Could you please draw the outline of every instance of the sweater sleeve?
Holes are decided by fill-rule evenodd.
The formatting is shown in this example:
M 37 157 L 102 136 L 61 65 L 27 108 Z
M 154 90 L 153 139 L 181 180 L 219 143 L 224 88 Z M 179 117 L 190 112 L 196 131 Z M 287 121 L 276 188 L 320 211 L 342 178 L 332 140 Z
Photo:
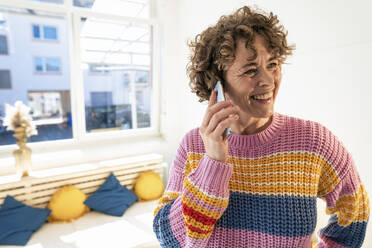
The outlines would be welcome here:
M 154 217 L 153 228 L 159 242 L 162 247 L 207 247 L 208 241 L 213 231 L 216 222 L 220 218 L 227 207 L 229 200 L 229 196 L 228 183 L 232 173 L 232 167 L 230 165 L 216 161 L 204 155 L 198 163 L 195 169 L 191 171 L 188 175 L 185 175 L 185 165 L 189 163 L 195 163 L 195 161 L 189 159 L 186 150 L 186 143 L 184 138 L 179 147 L 171 169 L 169 175 L 169 181 L 167 186 L 165 192 L 158 202 L 158 206 L 154 212 Z
M 326 201 L 326 213 L 331 216 L 326 227 L 320 229 L 318 234 L 320 241 L 317 245 L 318 248 L 328 248 L 361 247 L 365 237 L 367 224 L 369 218 L 370 210 L 369 200 L 364 186 L 361 181 L 353 160 L 351 155 L 344 146 L 332 133 L 328 131 L 329 146 L 326 148 L 327 152 L 323 154 L 325 158 L 331 165 L 324 173 L 327 178 L 323 183 L 321 195 L 317 195 Z

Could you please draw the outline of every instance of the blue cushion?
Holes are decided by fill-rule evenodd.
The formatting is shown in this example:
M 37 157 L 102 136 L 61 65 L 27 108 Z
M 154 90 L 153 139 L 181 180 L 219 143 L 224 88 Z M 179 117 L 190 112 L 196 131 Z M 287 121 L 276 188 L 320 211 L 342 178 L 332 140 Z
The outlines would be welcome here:
M 92 209 L 109 215 L 118 216 L 122 216 L 128 207 L 130 206 L 138 200 L 137 196 L 131 191 L 126 188 L 126 187 L 121 185 L 117 178 L 116 178 L 112 172 L 110 175 L 97 191 L 96 191 L 83 203 Z
M 0 209 L 0 245 L 26 245 L 32 234 L 40 228 L 44 224 L 51 212 L 50 210 L 46 209 L 30 207 L 18 201 L 11 196 L 7 196 L 4 201 L 3 205 Z

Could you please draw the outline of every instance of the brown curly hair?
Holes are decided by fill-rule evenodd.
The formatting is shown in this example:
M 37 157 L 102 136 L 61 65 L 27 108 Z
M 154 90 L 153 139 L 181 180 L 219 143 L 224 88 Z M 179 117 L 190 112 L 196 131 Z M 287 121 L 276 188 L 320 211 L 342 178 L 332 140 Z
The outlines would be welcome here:
M 192 93 L 196 93 L 199 98 L 199 103 L 208 100 L 217 81 L 224 82 L 223 77 L 224 73 L 233 63 L 235 56 L 236 43 L 238 39 L 243 38 L 247 39 L 246 43 L 246 47 L 252 50 L 254 56 L 249 59 L 253 60 L 257 57 L 257 53 L 252 44 L 256 34 L 263 36 L 268 43 L 268 51 L 278 58 L 280 64 L 284 63 L 288 55 L 291 55 L 296 46 L 288 46 L 286 39 L 287 33 L 279 22 L 276 15 L 271 12 L 268 16 L 264 11 L 253 10 L 245 5 L 232 14 L 221 17 L 216 25 L 208 28 L 200 34 L 195 37 L 195 40 L 188 43 L 191 51 L 190 61 L 187 66 L 187 73 L 190 79 L 190 85 Z

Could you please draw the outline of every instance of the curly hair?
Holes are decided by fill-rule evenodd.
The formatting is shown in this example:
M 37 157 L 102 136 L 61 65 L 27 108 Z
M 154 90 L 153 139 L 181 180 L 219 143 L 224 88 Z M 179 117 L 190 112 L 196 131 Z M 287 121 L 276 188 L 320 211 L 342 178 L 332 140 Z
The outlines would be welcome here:
M 261 13 L 246 6 L 244 6 L 232 14 L 220 18 L 216 25 L 208 28 L 204 31 L 196 36 L 194 41 L 187 43 L 191 50 L 190 61 L 187 66 L 187 73 L 190 79 L 190 85 L 192 93 L 196 93 L 199 98 L 199 103 L 208 100 L 217 81 L 224 82 L 223 77 L 224 73 L 233 63 L 235 59 L 235 52 L 237 40 L 241 38 L 247 39 L 245 47 L 253 52 L 252 61 L 257 57 L 257 53 L 253 45 L 254 39 L 256 34 L 260 35 L 266 39 L 268 45 L 267 49 L 278 59 L 280 64 L 284 63 L 288 55 L 291 55 L 296 46 L 287 45 L 286 37 L 287 33 L 279 22 L 278 17 L 271 12 L 268 16 L 265 12 Z

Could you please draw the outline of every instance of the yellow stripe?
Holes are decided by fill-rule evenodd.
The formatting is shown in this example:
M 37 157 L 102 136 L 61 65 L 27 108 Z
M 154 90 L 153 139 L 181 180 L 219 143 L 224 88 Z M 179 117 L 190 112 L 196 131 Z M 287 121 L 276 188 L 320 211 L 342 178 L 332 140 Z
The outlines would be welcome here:
M 196 239 L 205 239 L 210 237 L 212 233 L 213 232 L 210 232 L 206 234 L 202 234 L 195 232 L 192 231 L 187 228 L 186 227 L 187 235 L 190 237 Z
M 318 183 L 318 175 L 316 174 L 309 174 L 305 175 L 301 174 L 280 173 L 276 174 L 254 174 L 256 173 L 248 174 L 235 174 L 237 173 L 231 175 L 231 180 L 234 180 L 255 183 L 262 183 L 283 182 L 289 181 L 292 182 L 298 182 L 316 184 Z M 262 171 L 266 172 L 266 169 Z M 280 166 L 276 166 L 274 167 L 278 167 Z M 282 169 L 285 170 L 285 168 Z
M 339 197 L 336 203 L 336 206 L 332 207 L 326 207 L 326 214 L 337 214 L 338 218 L 338 224 L 344 226 L 349 226 L 352 222 L 361 221 L 367 221 L 370 211 L 369 199 L 366 192 L 365 188 L 362 183 L 358 188 L 358 190 L 353 194 L 344 195 Z
M 288 181 L 305 183 L 318 184 L 318 187 L 298 186 L 286 186 L 282 187 L 264 186 L 253 187 L 238 183 L 229 183 L 229 190 L 241 192 L 264 194 L 301 194 L 311 196 L 323 196 L 333 190 L 340 181 L 336 171 L 328 162 L 321 157 L 317 155 L 304 152 L 298 152 L 291 154 L 275 154 L 255 159 L 250 159 L 234 157 L 229 157 L 227 162 L 233 165 L 233 169 L 232 180 L 254 182 L 258 183 L 275 182 L 284 182 Z M 185 166 L 184 172 L 186 177 L 193 169 L 194 171 L 204 154 L 193 153 L 188 153 L 188 157 Z M 309 173 L 313 175 L 304 176 L 293 174 L 286 174 L 282 172 L 288 172 Z M 259 173 L 267 173 L 260 176 Z
M 355 209 L 365 202 L 366 196 L 366 192 L 364 187 L 363 184 L 360 184 L 356 192 L 352 194 L 350 194 L 339 196 L 334 207 L 328 207 L 329 211 L 335 212 L 339 209 L 346 206 L 347 205 L 349 205 L 349 209 L 350 211 Z
M 166 204 L 172 201 L 178 197 L 178 196 L 175 197 L 167 195 L 163 195 L 162 198 L 159 199 L 157 203 L 160 204 Z
M 161 209 L 168 203 L 178 198 L 180 194 L 181 193 L 175 192 L 165 192 L 162 197 L 158 200 L 157 204 L 157 208 L 154 211 L 153 215 L 156 216 L 156 215 L 160 209 Z
M 252 185 L 235 182 L 230 182 L 229 184 L 229 188 L 231 191 L 235 191 L 244 193 L 248 193 L 255 194 L 255 193 L 262 194 L 289 194 L 294 195 L 298 194 L 308 196 L 315 196 L 317 191 L 317 186 L 305 185 L 282 185 L 284 184 L 278 185 Z
M 166 191 L 165 190 L 164 195 L 168 195 L 172 197 L 177 198 L 180 194 L 180 192 L 172 191 Z
M 204 225 L 204 224 L 189 216 L 184 214 L 182 214 L 184 218 L 186 223 L 192 226 L 200 229 L 204 231 L 213 231 L 214 227 L 214 225 Z M 187 225 L 186 228 L 188 229 Z
M 197 189 L 199 188 L 197 188 L 189 182 L 188 178 L 185 178 L 184 183 L 184 187 L 191 193 L 199 199 L 205 203 L 215 206 L 220 206 L 218 207 L 226 208 L 227 207 L 229 202 L 228 199 L 224 200 L 210 197 L 206 195 L 202 192 Z
M 198 212 L 206 216 L 216 219 L 218 219 L 222 214 L 215 211 L 209 210 L 205 208 L 204 208 L 193 201 L 188 197 L 184 195 L 182 197 L 182 202 L 186 204 L 187 206 L 192 208 L 193 210 Z
M 339 184 L 340 180 L 337 174 L 337 173 L 332 166 L 327 163 L 323 163 L 321 172 L 319 188 L 317 193 L 319 197 L 325 196 L 327 194 L 333 191 L 338 184 Z

